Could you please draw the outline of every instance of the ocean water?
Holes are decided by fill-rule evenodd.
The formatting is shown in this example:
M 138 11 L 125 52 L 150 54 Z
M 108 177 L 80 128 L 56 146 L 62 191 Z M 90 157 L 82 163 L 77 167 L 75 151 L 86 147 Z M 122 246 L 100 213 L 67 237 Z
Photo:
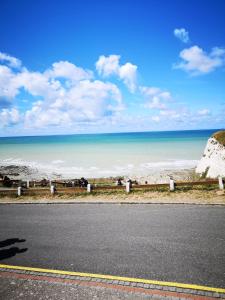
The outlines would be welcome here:
M 194 168 L 201 157 L 208 139 L 216 130 L 194 130 L 190 131 L 145 132 L 133 133 L 94 134 L 76 135 L 41 136 L 27 137 L 4 137 L 0 138 L 0 165 L 24 165 L 33 167 L 46 174 L 50 177 L 53 175 L 60 175 L 65 178 L 78 178 L 82 176 L 89 177 L 105 177 L 121 175 L 135 175 L 142 176 L 162 170 L 178 170 Z

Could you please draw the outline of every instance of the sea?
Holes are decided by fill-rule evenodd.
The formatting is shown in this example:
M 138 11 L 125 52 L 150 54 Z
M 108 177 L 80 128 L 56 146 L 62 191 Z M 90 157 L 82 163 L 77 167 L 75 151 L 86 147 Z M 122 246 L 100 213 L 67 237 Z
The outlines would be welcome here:
M 19 166 L 28 166 L 36 169 L 44 173 L 49 177 L 54 176 L 65 178 L 76 178 L 85 177 L 92 178 L 140 175 L 144 176 L 152 173 L 164 170 L 178 170 L 195 168 L 202 155 L 208 139 L 217 129 L 210 130 L 196 130 L 174 131 L 146 132 L 113 133 L 99 134 L 85 134 L 38 136 L 10 137 L 0 137 L 0 166 L 14 165 Z

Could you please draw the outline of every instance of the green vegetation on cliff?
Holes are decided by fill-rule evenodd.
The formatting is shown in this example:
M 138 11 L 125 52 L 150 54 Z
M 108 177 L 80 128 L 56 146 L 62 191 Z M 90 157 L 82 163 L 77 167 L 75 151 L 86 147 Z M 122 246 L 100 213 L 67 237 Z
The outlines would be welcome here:
M 213 137 L 221 144 L 225 146 L 225 130 L 221 131 L 219 131 L 213 134 Z

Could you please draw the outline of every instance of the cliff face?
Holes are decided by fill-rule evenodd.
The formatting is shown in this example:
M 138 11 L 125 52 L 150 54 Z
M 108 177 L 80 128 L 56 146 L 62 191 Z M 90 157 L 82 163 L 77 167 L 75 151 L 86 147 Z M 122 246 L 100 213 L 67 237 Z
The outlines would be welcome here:
M 217 178 L 219 176 L 225 177 L 225 145 L 220 143 L 216 138 L 218 133 L 216 133 L 208 140 L 203 156 L 199 162 L 196 169 L 196 173 L 198 173 L 207 177 L 213 178 Z M 220 132 L 219 131 L 220 135 L 224 133 L 225 135 L 225 130 L 224 132 Z

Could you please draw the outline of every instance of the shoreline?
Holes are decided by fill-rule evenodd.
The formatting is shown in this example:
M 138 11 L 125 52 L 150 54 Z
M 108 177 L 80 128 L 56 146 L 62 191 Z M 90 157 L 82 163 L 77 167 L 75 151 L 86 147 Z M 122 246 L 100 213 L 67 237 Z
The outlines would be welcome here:
M 154 169 L 150 171 L 146 174 L 127 174 L 121 174 L 110 176 L 111 175 L 106 176 L 98 177 L 100 176 L 92 177 L 86 177 L 88 180 L 96 182 L 107 181 L 114 181 L 119 178 L 123 178 L 125 180 L 130 179 L 138 182 L 138 184 L 145 184 L 147 180 L 148 184 L 161 183 L 167 183 L 172 176 L 176 181 L 190 181 L 200 177 L 195 173 L 195 168 L 185 168 L 183 169 Z M 11 180 L 30 180 L 30 181 L 34 180 L 38 181 L 44 179 L 57 180 L 72 180 L 80 178 L 84 176 L 77 176 L 73 178 L 69 178 L 65 175 L 61 174 L 49 174 L 42 172 L 36 168 L 33 168 L 29 166 L 23 165 L 10 164 L 6 165 L 0 165 L 0 174 L 4 176 L 8 176 Z

